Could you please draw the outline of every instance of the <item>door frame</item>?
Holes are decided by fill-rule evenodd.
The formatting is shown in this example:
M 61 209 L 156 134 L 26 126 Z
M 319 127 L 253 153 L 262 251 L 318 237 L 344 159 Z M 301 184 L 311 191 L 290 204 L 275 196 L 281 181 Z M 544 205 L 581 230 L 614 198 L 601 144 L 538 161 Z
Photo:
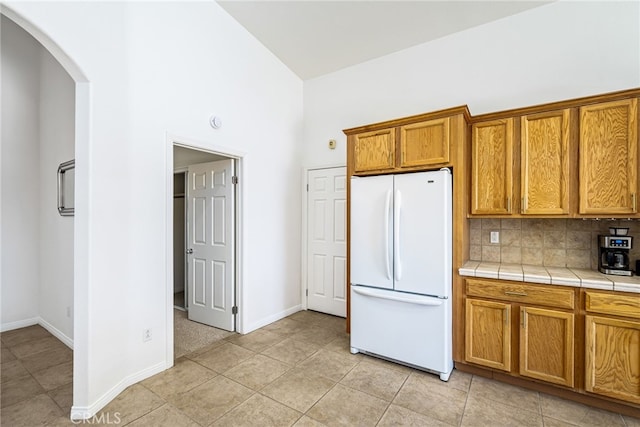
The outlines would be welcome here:
M 176 174 L 183 174 L 185 181 L 184 192 L 185 196 L 184 209 L 185 221 L 183 222 L 184 240 L 185 247 L 186 249 L 187 237 L 187 214 L 188 216 L 187 203 L 186 193 L 188 182 L 188 167 L 181 167 L 174 170 L 174 178 Z M 186 254 L 183 254 L 183 261 L 185 266 L 184 271 L 184 312 L 188 311 L 187 280 L 188 280 L 187 259 Z M 175 191 L 175 188 L 172 188 L 172 191 Z M 175 290 L 175 282 L 174 284 L 174 292 Z M 175 244 L 172 240 L 172 245 Z M 173 223 L 173 216 L 171 219 Z
M 174 348 L 173 293 L 174 286 L 173 281 L 173 190 L 174 161 L 173 150 L 174 146 L 228 157 L 235 161 L 235 175 L 239 178 L 236 187 L 235 210 L 235 294 L 236 304 L 239 308 L 235 320 L 235 328 L 238 333 L 244 333 L 244 321 L 245 313 L 241 308 L 245 307 L 243 295 L 244 261 L 244 253 L 245 249 L 243 228 L 244 220 L 244 178 L 247 168 L 244 159 L 246 153 L 233 149 L 167 133 L 166 138 L 166 167 L 165 171 L 166 223 L 165 257 L 166 261 L 165 305 L 166 315 L 166 354 L 167 368 L 172 367 L 174 363 Z
M 311 166 L 305 166 L 302 170 L 301 190 L 302 194 L 301 201 L 302 199 L 302 210 L 301 257 L 301 276 L 302 276 L 300 293 L 301 299 L 301 310 L 308 310 L 308 304 L 306 291 L 308 290 L 308 264 L 307 262 L 308 248 L 308 193 L 307 188 L 309 171 L 339 168 L 346 168 L 346 164 L 329 164 L 331 165 Z

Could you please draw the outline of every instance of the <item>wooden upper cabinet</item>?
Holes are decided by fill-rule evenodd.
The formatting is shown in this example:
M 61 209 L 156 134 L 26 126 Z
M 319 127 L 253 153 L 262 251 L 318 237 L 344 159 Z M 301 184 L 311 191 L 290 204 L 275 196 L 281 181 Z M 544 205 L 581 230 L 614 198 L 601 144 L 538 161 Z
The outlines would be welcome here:
M 580 193 L 579 214 L 637 214 L 638 156 L 638 99 L 634 98 L 625 100 L 588 105 L 580 108 L 580 138 L 579 145 Z
M 446 117 L 407 125 L 400 127 L 400 142 L 401 152 L 400 167 L 410 167 L 425 166 L 445 163 L 449 163 L 450 131 L 450 118 Z
M 382 130 L 364 133 L 354 135 L 353 151 L 354 173 L 380 170 L 381 171 L 392 169 L 395 167 L 395 129 L 386 129 Z
M 513 137 L 514 127 L 513 118 L 477 123 L 472 126 L 472 187 L 471 214 L 508 214 L 512 212 L 513 192 Z
M 521 214 L 561 215 L 569 213 L 569 145 L 570 109 L 555 111 L 525 116 L 521 118 Z
M 570 387 L 574 387 L 574 313 L 530 307 L 521 307 L 520 312 L 520 375 Z
M 350 142 L 350 150 L 353 160 L 353 174 L 376 172 L 385 173 L 406 170 L 420 170 L 432 166 L 450 164 L 450 139 L 451 117 L 442 117 L 429 120 L 424 120 L 377 130 L 352 134 Z

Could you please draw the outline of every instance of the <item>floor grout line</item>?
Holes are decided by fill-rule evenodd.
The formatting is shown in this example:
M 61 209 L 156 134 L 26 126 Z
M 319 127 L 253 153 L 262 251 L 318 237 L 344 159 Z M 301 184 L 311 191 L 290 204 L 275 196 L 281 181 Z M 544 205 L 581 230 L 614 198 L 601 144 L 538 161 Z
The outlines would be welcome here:
M 191 386 L 181 391 L 180 394 L 186 394 L 214 379 L 220 377 L 239 385 L 251 391 L 248 397 L 234 406 L 229 408 L 220 414 L 212 423 L 216 423 L 220 419 L 243 405 L 250 399 L 254 398 L 257 395 L 268 400 L 270 402 L 274 402 L 300 414 L 294 422 L 295 423 L 300 422 L 305 416 L 316 421 L 320 422 L 308 414 L 315 408 L 319 408 L 319 405 L 323 405 L 323 409 L 327 408 L 326 404 L 328 395 L 332 393 L 337 393 L 339 388 L 342 394 L 348 393 L 348 390 L 353 390 L 359 392 L 359 396 L 369 396 L 381 401 L 376 404 L 376 411 L 381 410 L 380 414 L 375 422 L 371 420 L 372 425 L 379 425 L 386 416 L 392 413 L 395 418 L 399 416 L 397 412 L 390 412 L 394 403 L 402 391 L 408 384 L 412 375 L 417 375 L 423 371 L 412 370 L 404 371 L 400 369 L 393 370 L 399 372 L 406 372 L 407 374 L 389 399 L 381 397 L 375 394 L 373 389 L 369 390 L 358 382 L 356 375 L 371 375 L 367 364 L 376 367 L 372 370 L 378 376 L 377 368 L 382 368 L 378 371 L 382 375 L 385 373 L 384 369 L 393 369 L 393 367 L 386 366 L 384 363 L 378 364 L 369 356 L 364 354 L 356 356 L 351 355 L 348 346 L 349 337 L 344 331 L 340 331 L 337 326 L 339 322 L 331 317 L 322 318 L 323 315 L 309 315 L 304 312 L 299 312 L 297 319 L 283 318 L 288 321 L 282 323 L 283 329 L 286 325 L 289 329 L 285 331 L 262 329 L 256 330 L 256 337 L 271 335 L 258 332 L 261 331 L 276 334 L 270 337 L 278 340 L 261 347 L 259 339 L 257 347 L 261 350 L 256 351 L 249 348 L 256 343 L 249 340 L 241 345 L 242 341 L 238 341 L 237 345 L 233 340 L 238 340 L 237 335 L 229 335 L 221 337 L 217 342 L 223 342 L 219 345 L 213 345 L 216 343 L 210 343 L 201 348 L 193 350 L 183 355 L 184 363 L 192 363 L 199 369 L 203 368 L 213 376 L 206 380 L 191 387 Z M 326 385 L 331 385 L 322 393 L 320 393 L 310 406 L 303 412 L 279 400 L 278 397 L 272 397 L 265 394 L 265 390 L 272 384 L 289 374 L 293 374 L 294 371 L 309 378 L 312 376 L 319 375 L 329 381 Z M 488 400 L 501 403 L 500 408 L 512 407 L 514 413 L 520 411 L 512 399 L 506 401 L 502 401 L 494 398 L 501 394 L 497 394 L 486 396 L 477 395 L 481 389 L 474 387 L 474 383 L 478 381 L 477 387 L 481 382 L 478 376 L 457 371 L 452 376 L 453 381 L 432 383 L 431 378 L 426 380 L 421 379 L 419 386 L 430 390 L 436 385 L 445 387 L 465 393 L 460 418 L 456 425 L 461 427 L 470 408 L 470 398 L 476 397 L 483 397 Z M 244 362 L 256 357 L 258 354 L 265 358 L 260 360 L 282 364 L 286 369 L 276 377 L 261 385 L 253 387 L 249 387 L 234 379 L 227 376 L 230 371 Z M 224 351 L 220 349 L 228 344 L 227 349 L 231 349 L 236 347 L 240 348 L 245 352 L 249 352 L 250 356 L 244 358 L 239 362 L 232 360 L 233 364 L 220 372 L 219 372 L 193 359 L 195 359 L 211 351 L 219 350 L 224 355 Z M 298 343 L 304 343 L 304 345 L 300 345 L 299 349 L 310 348 L 314 349 L 311 353 L 307 354 L 305 350 L 300 350 L 300 354 L 305 356 L 292 363 L 281 360 L 274 356 L 263 353 L 286 341 L 288 339 L 291 344 Z M 26 398 L 5 407 L 14 409 L 18 406 L 24 406 L 23 403 L 31 400 L 37 396 L 44 395 L 54 403 L 56 407 L 65 417 L 68 411 L 59 404 L 57 400 L 53 399 L 52 394 L 65 388 L 69 384 L 62 384 L 51 390 L 45 390 L 42 385 L 31 372 L 25 368 L 25 378 L 29 378 L 42 389 L 38 394 Z M 183 416 L 201 426 L 202 424 L 190 416 L 190 412 L 183 411 L 174 405 L 171 397 L 165 399 L 154 391 L 146 384 L 139 383 L 143 389 L 149 392 L 161 402 L 160 406 L 142 414 L 136 413 L 130 421 L 130 423 L 148 416 L 166 405 L 181 416 Z M 305 365 L 305 363 L 322 354 L 330 360 L 335 362 L 340 368 L 338 372 L 343 373 L 338 380 L 323 375 L 313 371 L 313 364 Z M 536 410 L 532 410 L 532 414 L 538 413 L 541 424 L 544 426 L 555 421 L 554 416 L 547 416 L 543 407 L 544 393 L 535 392 Z M 17 336 L 12 340 L 19 343 L 12 346 L 6 345 L 6 340 L 8 336 L 4 333 L 0 335 L 0 339 L 3 343 L 3 352 L 7 352 L 13 356 L 15 361 L 21 362 L 22 358 L 15 357 L 11 349 L 13 347 L 43 338 L 41 335 L 22 342 Z M 622 426 L 630 427 L 631 423 L 621 414 L 617 413 L 607 413 L 608 420 L 614 420 Z M 510 388 L 502 388 L 506 386 L 513 387 L 517 386 L 495 382 L 495 380 L 488 379 L 498 390 L 502 389 L 502 393 L 509 392 Z M 419 415 L 429 416 L 427 411 L 423 412 L 411 410 L 411 406 L 399 405 L 399 408 L 413 412 Z M 550 400 L 544 405 L 555 405 L 550 408 L 561 408 L 563 403 L 560 401 Z M 468 375 L 469 379 L 466 385 L 459 380 L 455 380 L 456 375 Z M 312 330 L 318 331 L 322 329 L 326 331 L 316 337 L 318 341 L 313 340 L 314 336 Z M 198 351 L 203 348 L 210 345 L 214 346 L 203 353 Z M 348 378 L 357 381 L 350 385 L 346 382 Z M 52 367 L 40 368 L 35 373 Z M 60 364 L 55 366 L 60 366 L 70 362 L 65 361 Z M 446 399 L 445 394 L 442 394 L 443 404 Z M 1 386 L 4 398 L 5 392 L 4 387 Z M 162 375 L 170 371 L 165 371 L 157 375 Z M 551 413 L 555 413 L 559 409 L 553 409 Z M 474 406 L 473 413 L 479 410 Z M 574 423 L 580 424 L 580 420 L 575 420 Z M 37 335 L 41 332 L 29 332 Z M 333 335 L 336 335 L 331 339 L 327 338 Z M 191 369 L 189 364 L 185 369 Z M 206 359 L 201 359 L 202 362 L 206 362 Z M 2 408 L 3 413 L 7 408 Z M 332 399 L 335 401 L 335 394 Z M 176 368 L 176 363 L 172 369 Z M 261 365 L 257 364 L 255 366 L 259 367 Z M 451 396 L 456 396 L 459 394 L 454 394 Z M 323 342 L 319 345 L 317 342 Z M 424 375 L 430 375 L 428 372 Z M 33 353 L 39 354 L 44 352 Z M 462 402 L 461 398 L 458 402 Z M 31 355 L 24 357 L 31 357 Z M 430 417 L 436 419 L 436 417 Z

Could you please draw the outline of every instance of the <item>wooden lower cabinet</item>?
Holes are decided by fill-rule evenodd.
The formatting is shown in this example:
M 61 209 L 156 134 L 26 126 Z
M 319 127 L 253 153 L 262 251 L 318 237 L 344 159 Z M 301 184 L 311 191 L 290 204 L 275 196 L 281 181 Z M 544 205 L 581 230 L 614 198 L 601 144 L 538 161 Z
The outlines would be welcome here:
M 466 361 L 509 372 L 511 368 L 511 339 L 510 304 L 467 298 L 466 303 L 465 344 L 465 355 Z
M 571 288 L 501 281 L 486 279 L 466 279 L 465 328 L 465 362 L 507 372 L 512 374 L 536 379 L 573 388 L 574 384 L 575 358 L 574 343 L 575 333 L 575 291 Z M 514 363 L 513 356 L 519 363 Z
M 630 320 L 623 320 L 607 317 L 586 315 L 586 347 L 585 370 L 586 374 L 585 385 L 586 391 L 635 403 L 640 405 L 640 321 Z
M 630 407 L 632 411 L 640 411 L 640 294 L 614 291 L 597 290 L 479 278 L 466 278 L 465 282 L 464 327 L 465 336 L 464 361 L 461 365 L 469 364 L 503 378 L 507 375 L 517 381 L 535 380 L 538 386 L 548 388 L 551 384 L 560 386 L 567 392 L 602 408 Z
M 520 336 L 519 344 L 520 364 L 519 371 L 520 375 L 570 387 L 574 387 L 574 313 L 530 307 L 521 307 L 520 314 Z

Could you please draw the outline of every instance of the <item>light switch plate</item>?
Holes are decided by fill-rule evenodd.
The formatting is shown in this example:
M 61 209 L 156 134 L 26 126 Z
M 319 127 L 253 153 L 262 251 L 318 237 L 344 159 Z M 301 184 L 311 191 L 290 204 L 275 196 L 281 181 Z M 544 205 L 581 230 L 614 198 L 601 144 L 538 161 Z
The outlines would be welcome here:
M 499 231 L 492 231 L 490 234 L 490 243 L 494 244 L 498 244 L 499 242 Z

